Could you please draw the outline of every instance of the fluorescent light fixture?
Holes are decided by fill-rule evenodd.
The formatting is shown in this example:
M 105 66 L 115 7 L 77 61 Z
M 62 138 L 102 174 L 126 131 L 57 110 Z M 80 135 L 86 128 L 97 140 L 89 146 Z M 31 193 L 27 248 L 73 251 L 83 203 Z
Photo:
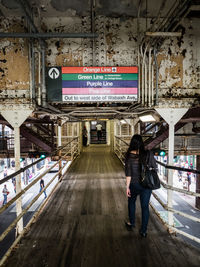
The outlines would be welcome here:
M 92 125 L 96 125 L 97 123 L 97 121 L 91 121 L 91 122 Z
M 139 116 L 139 119 L 143 122 L 151 122 L 156 121 L 154 117 L 152 115 L 148 114 L 149 115 L 145 115 Z
M 126 124 L 127 122 L 124 120 L 120 120 L 121 125 L 122 124 Z

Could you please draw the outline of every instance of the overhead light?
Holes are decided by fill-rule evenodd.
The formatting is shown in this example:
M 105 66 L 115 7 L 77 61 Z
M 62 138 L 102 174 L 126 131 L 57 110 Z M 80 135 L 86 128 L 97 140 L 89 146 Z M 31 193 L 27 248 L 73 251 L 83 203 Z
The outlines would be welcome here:
M 149 115 L 145 115 L 139 116 L 139 119 L 143 122 L 151 122 L 156 121 L 154 117 L 152 115 L 148 114 Z
M 122 124 L 126 124 L 127 122 L 124 120 L 120 120 L 121 125 Z

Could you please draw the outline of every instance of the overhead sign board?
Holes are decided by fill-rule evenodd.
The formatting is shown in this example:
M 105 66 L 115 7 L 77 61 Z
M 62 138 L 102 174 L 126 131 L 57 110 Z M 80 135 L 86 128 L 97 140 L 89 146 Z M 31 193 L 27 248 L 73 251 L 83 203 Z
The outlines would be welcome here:
M 137 101 L 138 87 L 138 67 L 134 66 L 135 67 L 61 67 L 53 67 L 48 70 L 47 81 L 48 99 L 51 101 L 74 102 L 130 102 Z

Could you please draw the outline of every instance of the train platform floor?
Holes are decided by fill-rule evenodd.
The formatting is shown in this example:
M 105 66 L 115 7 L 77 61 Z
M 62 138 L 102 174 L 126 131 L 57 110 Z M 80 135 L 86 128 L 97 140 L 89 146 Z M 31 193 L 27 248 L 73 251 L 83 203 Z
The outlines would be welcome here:
M 179 237 L 173 236 L 169 234 L 156 215 L 150 210 L 150 218 L 147 238 L 141 238 L 138 232 L 141 220 L 139 198 L 137 201 L 136 227 L 132 232 L 126 230 L 124 222 L 127 218 L 127 202 L 124 171 L 122 165 L 115 155 L 111 153 L 110 148 L 105 145 L 92 145 L 85 148 L 81 154 L 72 164 L 63 180 L 55 191 L 37 220 L 32 226 L 5 264 L 6 267 L 56 267 L 61 266 L 72 267 L 128 267 L 153 266 L 155 267 L 200 266 L 200 250 L 186 243 Z

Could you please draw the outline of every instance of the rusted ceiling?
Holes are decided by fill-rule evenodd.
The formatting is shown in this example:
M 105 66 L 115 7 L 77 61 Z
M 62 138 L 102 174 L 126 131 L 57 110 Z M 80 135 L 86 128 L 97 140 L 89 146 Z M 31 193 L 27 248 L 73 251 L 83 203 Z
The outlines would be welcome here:
M 155 18 L 159 14 L 160 17 L 164 17 L 168 16 L 168 13 L 171 8 L 180 1 L 174 0 L 113 0 L 72 0 L 34 0 L 30 1 L 22 0 L 2 0 L 0 4 L 0 8 L 1 12 L 4 16 L 22 16 L 23 12 L 20 7 L 20 2 L 24 4 L 24 6 L 28 4 L 34 12 L 35 16 L 49 17 L 54 16 L 60 17 L 71 16 L 89 16 L 91 13 L 91 8 L 93 7 L 96 15 L 102 15 L 112 17 L 121 17 L 122 19 L 127 16 L 132 17 L 140 17 Z M 190 15 L 197 16 L 199 17 L 199 13 L 198 9 L 190 12 Z M 193 4 L 197 5 L 200 4 L 200 1 L 184 1 Z

